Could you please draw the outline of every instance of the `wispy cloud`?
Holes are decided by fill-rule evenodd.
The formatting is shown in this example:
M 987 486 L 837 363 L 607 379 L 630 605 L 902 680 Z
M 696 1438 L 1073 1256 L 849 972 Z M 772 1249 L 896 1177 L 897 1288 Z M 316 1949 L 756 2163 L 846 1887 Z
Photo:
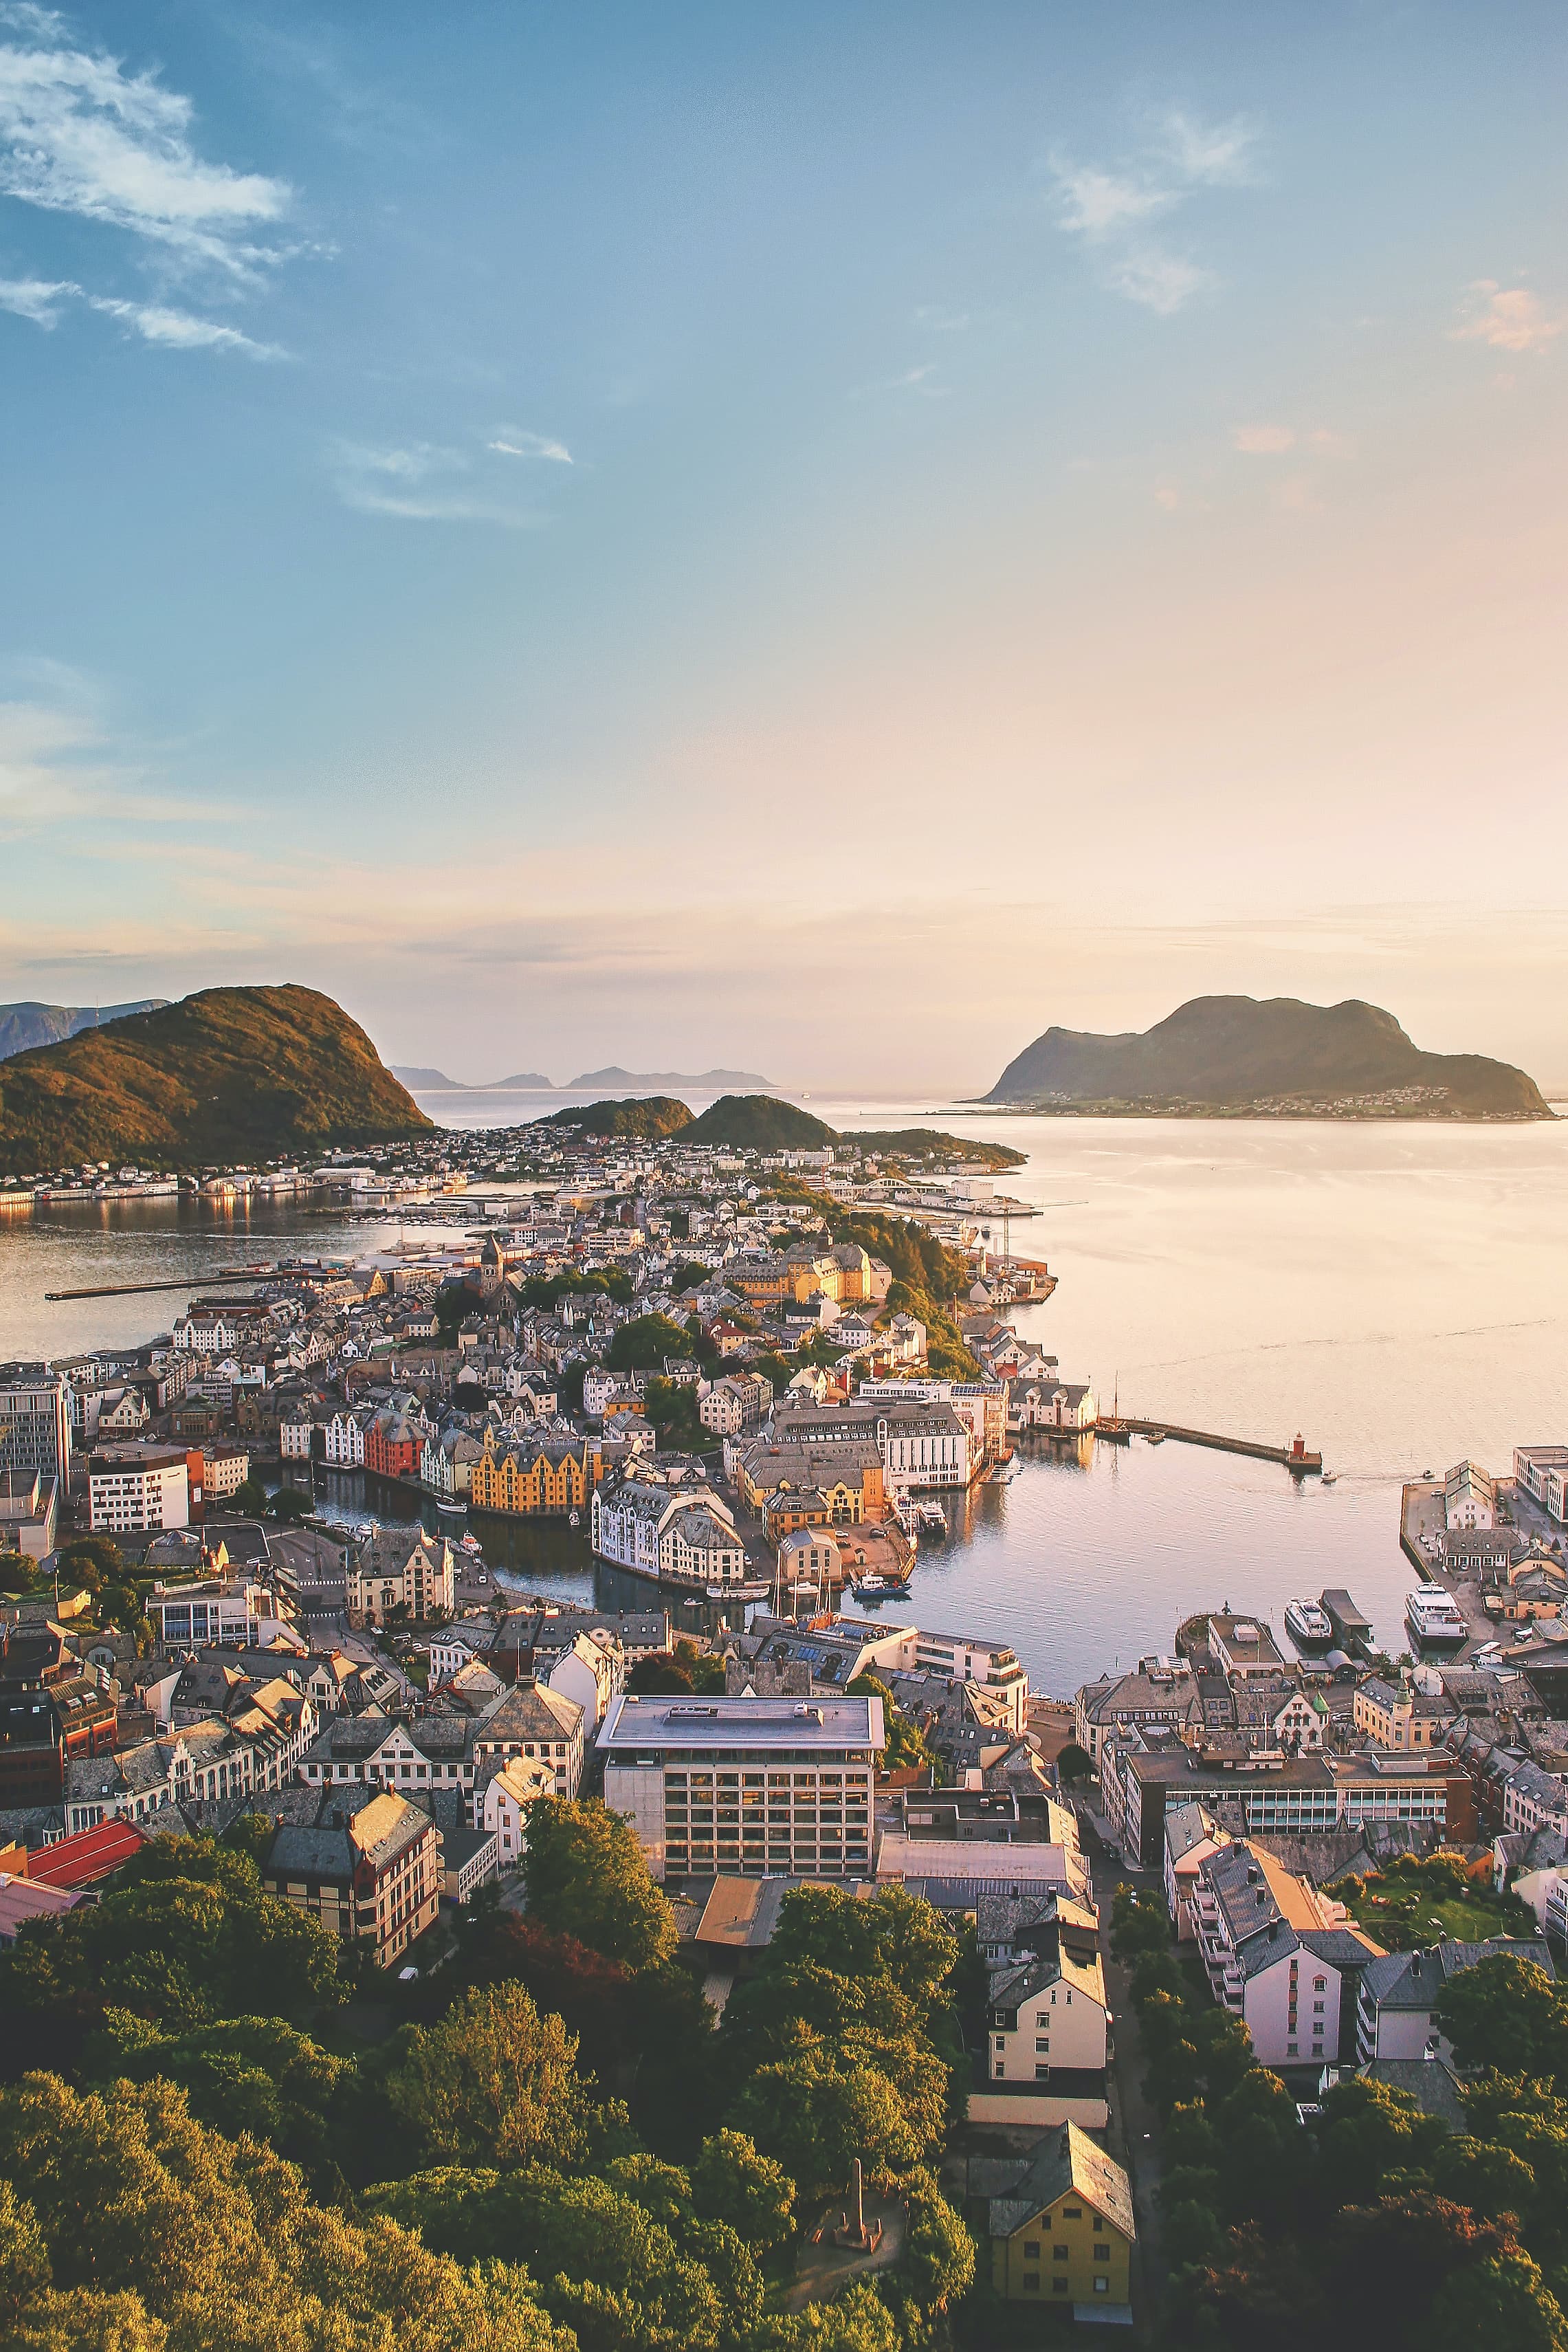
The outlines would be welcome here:
M 1218 282 L 1213 272 L 1193 257 L 1147 235 L 1150 225 L 1174 213 L 1198 189 L 1246 185 L 1254 176 L 1259 131 L 1243 118 L 1208 125 L 1176 109 L 1157 117 L 1141 153 L 1124 164 L 1083 163 L 1057 152 L 1049 156 L 1059 226 L 1093 251 L 1102 280 L 1114 290 L 1162 316 L 1172 315 Z
M 1260 424 L 1236 426 L 1232 430 L 1233 446 L 1239 452 L 1249 455 L 1277 455 L 1294 448 L 1298 437 L 1294 428 L 1290 425 Z
M 64 16 L 38 6 L 13 5 L 0 7 L 0 25 L 14 37 L 0 43 L 0 192 L 28 205 L 107 225 L 156 244 L 187 262 L 213 265 L 237 280 L 253 279 L 261 266 L 279 258 L 277 249 L 256 241 L 257 231 L 285 215 L 292 194 L 284 181 L 203 160 L 192 142 L 193 110 L 190 99 L 164 88 L 154 72 L 129 73 L 116 58 L 74 45 Z
M 147 341 L 176 350 L 212 350 L 238 352 L 256 360 L 275 360 L 287 356 L 278 346 L 257 341 L 234 328 L 162 303 L 147 303 L 92 294 L 72 281 L 0 280 L 0 309 L 49 331 L 56 327 L 67 303 L 80 302 L 92 310 L 117 320 Z
M 906 392 L 929 399 L 946 398 L 950 388 L 938 381 L 936 362 L 926 362 L 914 366 L 892 377 L 877 379 L 853 388 L 851 396 L 857 399 L 885 394 Z
M 505 426 L 498 428 L 497 436 L 487 443 L 486 447 L 493 453 L 520 458 L 534 458 L 569 465 L 574 462 L 570 451 L 562 442 L 526 429 Z
M 1453 339 L 1480 341 L 1495 349 L 1521 354 L 1540 354 L 1568 328 L 1568 314 L 1549 311 L 1537 294 L 1525 287 L 1504 288 L 1498 280 L 1481 279 L 1468 288 L 1460 322 L 1450 331 Z
M 217 815 L 219 811 L 148 789 L 144 768 L 113 743 L 91 682 L 66 665 L 45 659 L 12 658 L 0 665 L 0 837 L 13 840 L 89 816 L 102 824 L 167 824 Z
M 1196 185 L 1226 186 L 1250 184 L 1257 177 L 1256 154 L 1260 140 L 1259 128 L 1244 116 L 1224 122 L 1205 125 L 1182 110 L 1171 109 L 1159 121 L 1159 142 L 1170 164 L 1182 182 Z
M 465 450 L 434 444 L 373 445 L 340 441 L 332 446 L 331 461 L 337 492 L 345 504 L 360 512 L 413 521 L 461 522 L 484 521 L 507 528 L 528 528 L 539 522 L 539 515 L 519 507 L 504 494 L 488 495 L 482 478 L 475 482 L 473 460 Z

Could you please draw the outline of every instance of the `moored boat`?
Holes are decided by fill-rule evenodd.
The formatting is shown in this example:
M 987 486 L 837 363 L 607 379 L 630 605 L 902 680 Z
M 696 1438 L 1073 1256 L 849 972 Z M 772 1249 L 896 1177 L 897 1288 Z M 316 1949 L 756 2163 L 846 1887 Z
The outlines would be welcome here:
M 1326 1611 L 1316 1601 L 1307 1597 L 1299 1597 L 1289 1601 L 1284 1612 L 1285 1624 L 1293 1640 L 1303 1648 L 1327 1647 L 1333 1641 L 1333 1627 Z
M 1411 1590 L 1406 1596 L 1406 1622 L 1416 1640 L 1425 1644 L 1458 1643 L 1468 1638 L 1465 1620 L 1446 1589 L 1434 1583 L 1424 1583 Z

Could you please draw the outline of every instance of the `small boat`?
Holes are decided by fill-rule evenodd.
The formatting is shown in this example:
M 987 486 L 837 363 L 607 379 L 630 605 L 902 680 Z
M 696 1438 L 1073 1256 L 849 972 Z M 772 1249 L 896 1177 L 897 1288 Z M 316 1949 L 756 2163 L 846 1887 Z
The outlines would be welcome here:
M 580 1526 L 580 1511 L 574 1508 L 569 1513 L 569 1527 L 577 1528 Z
M 1320 1603 L 1309 1598 L 1301 1597 L 1289 1601 L 1284 1612 L 1285 1623 L 1293 1640 L 1302 1647 L 1327 1647 L 1333 1639 L 1333 1624 L 1326 1612 Z
M 873 1601 L 903 1597 L 907 1592 L 909 1580 L 872 1572 L 856 1580 L 852 1588 L 856 1601 Z
M 1337 1473 L 1332 1470 L 1325 1469 L 1320 1475 L 1320 1483 L 1324 1486 L 1332 1486 L 1337 1482 Z
M 945 1535 L 947 1531 L 946 1517 L 940 1506 L 931 1502 L 925 1502 L 915 1506 L 914 1516 L 916 1525 L 924 1530 Z
M 460 1549 L 470 1553 L 478 1554 L 482 1548 L 479 1541 L 470 1531 L 461 1538 Z
M 1161 1430 L 1150 1430 L 1144 1433 L 1145 1442 L 1151 1445 L 1162 1444 L 1166 1440 L 1166 1433 Z
M 437 1502 L 438 1511 L 461 1515 L 466 1510 L 466 1505 L 461 1501 L 441 1497 Z
M 1468 1635 L 1465 1620 L 1446 1589 L 1434 1583 L 1424 1583 L 1412 1590 L 1406 1597 L 1406 1622 L 1419 1643 L 1433 1644 L 1464 1642 Z

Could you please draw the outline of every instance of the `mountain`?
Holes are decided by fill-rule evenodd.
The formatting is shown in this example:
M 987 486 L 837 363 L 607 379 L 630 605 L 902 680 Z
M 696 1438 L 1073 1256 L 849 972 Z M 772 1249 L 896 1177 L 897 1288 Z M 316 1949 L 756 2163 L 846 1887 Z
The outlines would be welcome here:
M 131 1160 L 180 1169 L 247 1162 L 329 1145 L 387 1142 L 434 1131 L 434 1125 L 382 1063 L 369 1037 L 330 998 L 301 986 L 214 989 L 12 1058 L 0 1072 L 0 1172 L 47 1171 L 93 1160 Z
M 169 1000 L 152 999 L 88 1008 L 54 1005 L 30 1001 L 0 1006 L 0 1060 L 73 1036 L 81 1031 L 166 1005 Z
M 1407 1097 L 1378 1106 L 1409 1117 L 1492 1115 L 1548 1118 L 1552 1113 L 1533 1081 L 1518 1068 L 1478 1055 L 1433 1054 L 1417 1049 L 1391 1013 L 1356 999 L 1322 1008 L 1296 1000 L 1220 996 L 1193 999 L 1147 1032 L 1105 1035 L 1051 1028 L 1012 1061 L 985 1099 L 989 1103 L 1087 1104 L 1138 1108 L 1175 1106 L 1221 1110 L 1281 1098 L 1299 1100 L 1302 1111 L 1369 1095 Z
M 632 1073 L 617 1066 L 576 1076 L 566 1090 L 576 1091 L 612 1087 L 687 1087 L 705 1090 L 716 1087 L 767 1093 L 776 1091 L 771 1081 L 756 1074 L 716 1068 L 700 1075 L 670 1072 L 650 1073 Z
M 513 1091 L 552 1092 L 557 1090 L 552 1080 L 538 1072 L 517 1073 L 494 1082 L 489 1086 L 476 1090 L 480 1091 Z
M 571 1106 L 528 1123 L 533 1126 L 551 1125 L 574 1128 L 591 1135 L 647 1140 L 685 1132 L 692 1126 L 692 1115 L 686 1104 L 663 1095 L 625 1099 L 603 1100 L 584 1106 Z
M 792 1104 L 768 1095 L 730 1093 L 719 1098 L 681 1132 L 685 1142 L 769 1151 L 820 1149 L 841 1140 L 833 1128 Z
M 390 1066 L 392 1076 L 407 1088 L 419 1091 L 469 1091 L 465 1082 L 455 1081 L 434 1068 L 394 1065 Z

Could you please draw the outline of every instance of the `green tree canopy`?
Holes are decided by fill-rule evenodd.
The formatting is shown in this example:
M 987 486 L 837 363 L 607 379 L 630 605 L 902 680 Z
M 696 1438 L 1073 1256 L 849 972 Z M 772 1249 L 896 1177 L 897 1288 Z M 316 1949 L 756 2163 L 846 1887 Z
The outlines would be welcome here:
M 606 1359 L 612 1370 L 662 1370 L 666 1359 L 684 1359 L 691 1355 L 691 1341 L 684 1326 L 659 1313 L 642 1316 L 618 1327 L 612 1338 Z
M 634 1973 L 657 1967 L 673 1957 L 678 1938 L 670 1903 L 653 1879 L 632 1826 L 597 1800 L 571 1801 L 545 1797 L 532 1808 L 524 1871 L 529 1915 L 550 1932 L 570 1937 Z
M 322 2004 L 341 1999 L 336 1938 L 287 1903 L 264 1891 L 254 1861 L 205 1837 L 155 1837 L 125 1866 L 100 1903 L 26 1925 L 11 1952 L 0 1957 L 0 2007 L 18 2018 L 72 2020 L 90 2025 L 107 2007 L 128 2010 L 171 2034 L 240 2017 L 277 2016 L 302 2021 Z
M 747 2243 L 767 2249 L 784 2242 L 791 2232 L 795 2184 L 777 2161 L 763 2155 L 745 2133 L 727 2127 L 706 2141 L 689 2176 L 695 2207 L 704 2217 L 729 2224 Z
M 362 2227 L 334 2210 L 311 2205 L 296 2169 L 256 2141 L 231 2141 L 194 2121 L 183 2092 L 162 2081 L 79 2095 L 51 2075 L 37 2075 L 0 2095 L 0 2172 L 24 2188 L 50 2265 L 51 2287 L 23 2301 L 23 2332 L 39 2346 L 98 2344 L 124 2352 L 152 2352 L 165 2330 L 168 2352 L 277 2352 L 279 2346 L 334 2347 L 334 2352 L 572 2352 L 537 2302 L 526 2272 L 505 2264 L 483 2277 L 465 2272 L 385 2219 Z
M 1486 2067 L 1509 2075 L 1522 2074 L 1540 2079 L 1568 2078 L 1568 2017 L 1553 1982 L 1538 1965 L 1506 1953 L 1487 1958 L 1448 1979 L 1434 2008 L 1436 2021 L 1452 2042 L 1457 2062 L 1463 2067 Z
M 541 2161 L 575 2161 L 588 2149 L 600 2116 L 575 2068 L 577 2044 L 557 2015 L 540 2015 L 528 1992 L 516 1983 L 470 1989 L 434 2026 L 404 2028 L 382 2080 L 383 2095 L 410 2141 L 428 2162 L 463 2166 L 493 2165 L 505 2168 Z

